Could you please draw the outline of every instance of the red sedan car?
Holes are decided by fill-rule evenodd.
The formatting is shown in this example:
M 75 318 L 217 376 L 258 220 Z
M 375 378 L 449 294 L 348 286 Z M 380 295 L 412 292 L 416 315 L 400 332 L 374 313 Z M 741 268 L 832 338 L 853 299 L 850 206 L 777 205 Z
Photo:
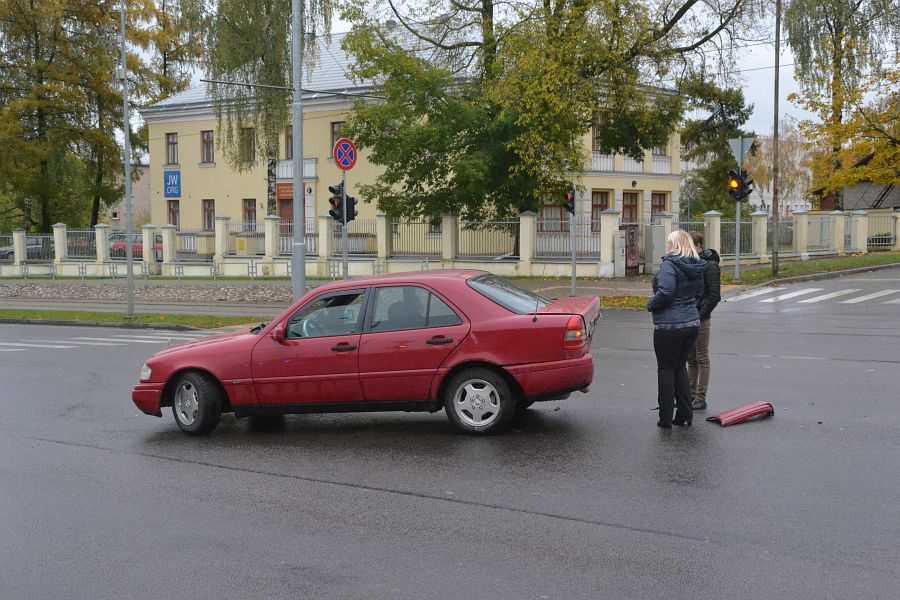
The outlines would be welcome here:
M 479 271 L 437 271 L 392 275 L 338 282 L 314 289 L 270 323 L 248 331 L 174 347 L 154 355 L 142 368 L 139 384 L 133 390 L 132 400 L 143 413 L 162 417 L 161 407 L 171 405 L 176 423 L 187 434 L 205 434 L 215 428 L 223 411 L 239 415 L 366 411 L 437 411 L 444 408 L 452 424 L 466 432 L 480 434 L 497 432 L 509 425 L 515 414 L 537 401 L 564 398 L 574 391 L 586 391 L 593 379 L 593 363 L 589 349 L 594 326 L 601 313 L 598 297 L 580 297 L 550 300 L 519 288 L 498 277 Z

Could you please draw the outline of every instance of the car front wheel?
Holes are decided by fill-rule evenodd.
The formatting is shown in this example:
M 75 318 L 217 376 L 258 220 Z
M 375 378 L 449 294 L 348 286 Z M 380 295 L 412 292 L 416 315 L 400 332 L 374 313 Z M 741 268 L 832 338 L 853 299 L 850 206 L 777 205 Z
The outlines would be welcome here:
M 172 398 L 172 408 L 174 417 L 177 424 L 182 431 L 191 435 L 204 435 L 212 431 L 218 424 L 220 419 L 222 406 L 222 393 L 218 386 L 207 376 L 197 373 L 185 373 L 179 377 L 175 385 Z
M 482 368 L 472 368 L 461 372 L 453 377 L 446 388 L 444 402 L 449 420 L 459 429 L 467 433 L 478 434 L 488 434 L 500 432 L 508 427 L 516 411 L 516 402 L 504 378 L 493 370 Z

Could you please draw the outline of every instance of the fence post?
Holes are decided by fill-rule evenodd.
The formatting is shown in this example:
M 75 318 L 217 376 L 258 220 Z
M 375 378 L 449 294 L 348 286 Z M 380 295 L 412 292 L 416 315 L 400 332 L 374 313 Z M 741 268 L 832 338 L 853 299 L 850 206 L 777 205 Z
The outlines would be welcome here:
M 809 219 L 808 211 L 804 210 L 793 211 L 793 251 L 799 255 L 800 259 L 805 261 L 809 259 L 808 249 Z
M 330 259 L 334 251 L 334 240 L 333 231 L 335 222 L 329 215 L 319 215 L 317 224 L 318 230 L 318 257 L 326 261 Z
M 214 226 L 214 253 L 213 262 L 218 266 L 224 262 L 224 257 L 228 251 L 229 230 L 228 226 L 230 222 L 230 217 L 224 216 L 216 216 Z
M 660 213 L 656 215 L 659 225 L 661 225 L 663 229 L 664 238 L 668 236 L 674 229 L 674 217 L 672 213 Z
M 757 257 L 762 264 L 769 261 L 767 244 L 768 232 L 768 211 L 756 211 L 751 214 L 752 230 L 752 242 L 751 244 L 752 254 Z M 778 241 L 773 238 L 773 243 L 777 245 Z
M 838 210 L 835 210 L 830 213 L 832 220 L 833 244 L 836 255 L 844 255 L 847 250 L 845 243 L 846 218 L 843 212 Z
M 704 213 L 704 235 L 706 247 L 721 253 L 721 212 L 713 210 Z
M 900 251 L 900 212 L 894 212 L 892 216 L 893 218 L 893 226 L 892 230 L 893 234 L 893 251 Z
M 26 233 L 23 229 L 13 231 L 14 262 L 14 265 L 19 266 L 24 264 L 27 260 Z
M 162 269 L 163 275 L 171 275 L 175 273 L 167 273 L 172 270 L 176 259 L 176 225 L 165 225 L 161 227 L 163 251 L 163 260 Z
M 459 234 L 458 225 L 459 225 L 458 218 L 454 215 L 447 214 L 442 215 L 441 236 L 441 251 L 442 261 L 451 262 L 455 260 L 457 255 Z
M 61 223 L 56 223 L 53 227 L 54 253 L 54 263 L 58 265 L 62 263 L 67 257 L 67 228 L 65 224 Z
M 103 266 L 108 264 L 110 260 L 109 225 L 103 224 L 96 224 L 95 229 L 96 255 L 96 261 L 101 274 L 103 271 Z
M 391 244 L 392 240 L 391 219 L 387 214 L 379 213 L 376 216 L 376 234 L 377 258 L 381 261 L 387 260 L 391 255 Z
M 156 243 L 155 239 L 156 235 L 156 229 L 154 225 L 150 224 L 146 224 L 142 226 L 142 237 L 141 241 L 142 257 L 142 261 L 145 267 L 147 275 L 157 274 L 157 268 Z
M 536 231 L 536 213 L 530 211 L 526 211 L 519 214 L 519 269 L 521 274 L 525 276 L 530 276 L 532 272 L 532 264 L 535 253 Z
M 855 252 L 864 254 L 868 252 L 868 215 L 865 210 L 856 210 L 851 213 L 851 245 Z
M 264 231 L 265 239 L 265 257 L 266 261 L 271 262 L 280 254 L 280 227 L 281 221 L 279 216 L 275 215 L 270 215 L 265 217 L 265 227 Z
M 600 220 L 600 262 L 598 266 L 598 276 L 605 278 L 613 278 L 615 275 L 615 240 L 619 227 L 620 212 L 612 209 L 601 211 Z

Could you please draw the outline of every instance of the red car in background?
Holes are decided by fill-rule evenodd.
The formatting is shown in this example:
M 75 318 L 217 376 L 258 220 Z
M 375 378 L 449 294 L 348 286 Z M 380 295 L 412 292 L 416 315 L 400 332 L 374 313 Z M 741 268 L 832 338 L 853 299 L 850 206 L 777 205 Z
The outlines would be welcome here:
M 436 271 L 383 276 L 332 283 L 312 290 L 274 321 L 243 332 L 174 347 L 155 354 L 142 368 L 140 382 L 133 390 L 132 401 L 146 414 L 162 416 L 161 407 L 171 406 L 177 425 L 187 434 L 206 434 L 215 428 L 223 411 L 239 415 L 366 411 L 446 411 L 450 422 L 465 432 L 480 434 L 498 432 L 509 425 L 515 414 L 536 401 L 566 398 L 573 391 L 586 391 L 592 382 L 593 366 L 589 343 L 601 309 L 597 297 L 575 297 L 552 301 L 517 287 L 499 277 L 480 271 Z
M 110 235 L 110 256 L 113 258 L 125 258 L 127 254 L 127 248 L 126 235 L 122 233 L 114 233 Z M 132 243 L 132 250 L 133 258 L 140 259 L 143 257 L 143 244 L 138 237 Z M 157 260 L 160 260 L 162 255 L 162 244 L 160 236 L 156 236 L 154 243 L 154 250 Z

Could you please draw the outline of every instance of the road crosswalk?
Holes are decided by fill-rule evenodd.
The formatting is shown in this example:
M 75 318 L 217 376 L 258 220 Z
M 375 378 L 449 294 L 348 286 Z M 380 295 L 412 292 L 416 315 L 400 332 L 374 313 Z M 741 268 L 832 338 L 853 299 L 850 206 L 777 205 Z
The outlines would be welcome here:
M 794 303 L 804 305 L 817 304 L 829 301 L 844 305 L 854 305 L 866 303 L 873 303 L 891 305 L 900 305 L 900 289 L 885 289 L 874 291 L 857 288 L 849 288 L 834 290 L 826 290 L 820 287 L 796 288 L 777 287 L 758 288 L 727 299 L 727 303 L 744 302 L 756 302 L 762 304 Z
M 0 341 L 0 352 L 19 352 L 49 350 L 70 350 L 89 347 L 94 348 L 119 348 L 133 344 L 165 346 L 175 344 L 182 344 L 201 340 L 216 334 L 210 331 L 184 332 L 170 332 L 158 330 L 150 330 L 132 334 L 111 333 L 102 337 L 98 335 L 86 336 L 68 336 L 55 339 L 42 338 L 38 339 L 6 340 Z

